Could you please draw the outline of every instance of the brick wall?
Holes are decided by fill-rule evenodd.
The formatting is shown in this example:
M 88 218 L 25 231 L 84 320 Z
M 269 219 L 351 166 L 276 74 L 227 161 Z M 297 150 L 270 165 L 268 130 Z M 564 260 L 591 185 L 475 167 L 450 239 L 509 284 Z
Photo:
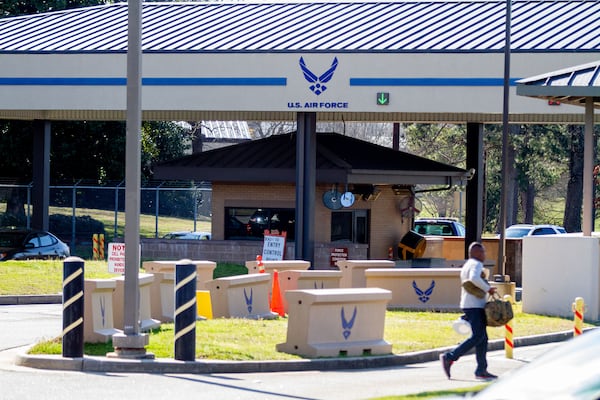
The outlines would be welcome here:
M 142 260 L 178 260 L 182 259 L 201 260 L 206 260 L 218 262 L 229 262 L 244 265 L 246 261 L 255 260 L 257 255 L 262 253 L 262 241 L 231 241 L 215 240 L 205 241 L 157 239 L 141 239 Z M 330 256 L 333 246 L 329 243 L 316 243 L 315 248 L 315 269 L 330 269 Z M 348 249 L 349 259 L 366 259 L 368 246 L 357 244 L 346 244 L 336 247 L 344 247 Z M 295 251 L 293 242 L 287 243 L 285 259 L 293 260 Z

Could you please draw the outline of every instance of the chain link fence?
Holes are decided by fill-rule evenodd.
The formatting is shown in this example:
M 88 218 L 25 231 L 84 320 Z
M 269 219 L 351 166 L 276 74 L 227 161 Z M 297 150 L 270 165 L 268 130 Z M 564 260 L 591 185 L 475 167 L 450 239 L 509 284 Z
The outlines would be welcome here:
M 56 184 L 49 187 L 49 230 L 70 245 L 72 254 L 86 256 L 91 250 L 92 235 L 102 233 L 109 241 L 117 241 L 124 235 L 125 182 L 112 182 L 100 185 L 84 181 L 68 184 Z M 187 231 L 210 230 L 212 192 L 210 184 L 198 184 L 187 181 L 151 181 L 143 184 L 140 195 L 140 236 L 148 238 L 159 238 L 172 231 Z M 31 218 L 33 211 L 32 199 L 33 183 L 0 182 L 0 226 L 12 226 L 31 227 Z

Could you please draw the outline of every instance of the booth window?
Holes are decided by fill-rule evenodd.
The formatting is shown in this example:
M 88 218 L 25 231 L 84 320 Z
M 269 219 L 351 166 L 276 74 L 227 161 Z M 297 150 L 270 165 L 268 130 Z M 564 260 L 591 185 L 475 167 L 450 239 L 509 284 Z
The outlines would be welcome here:
M 294 240 L 295 234 L 295 210 L 290 208 L 255 208 L 233 207 L 225 207 L 225 240 L 262 240 L 264 236 L 264 231 L 268 230 L 274 233 L 286 232 L 286 236 L 288 241 Z
M 331 216 L 331 242 L 347 242 L 364 244 L 368 244 L 368 214 L 367 210 L 353 210 L 351 211 L 332 211 Z

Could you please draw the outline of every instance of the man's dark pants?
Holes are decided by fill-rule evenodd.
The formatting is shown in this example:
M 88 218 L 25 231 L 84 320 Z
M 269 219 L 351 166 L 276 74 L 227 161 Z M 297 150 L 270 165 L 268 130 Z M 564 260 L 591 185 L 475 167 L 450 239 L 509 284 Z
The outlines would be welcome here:
M 453 350 L 447 353 L 446 356 L 449 360 L 456 361 L 474 347 L 475 347 L 477 366 L 475 374 L 481 374 L 487 371 L 487 361 L 486 357 L 488 341 L 486 326 L 486 317 L 484 309 L 480 308 L 470 308 L 468 309 L 463 309 L 467 319 L 471 325 L 472 335 Z

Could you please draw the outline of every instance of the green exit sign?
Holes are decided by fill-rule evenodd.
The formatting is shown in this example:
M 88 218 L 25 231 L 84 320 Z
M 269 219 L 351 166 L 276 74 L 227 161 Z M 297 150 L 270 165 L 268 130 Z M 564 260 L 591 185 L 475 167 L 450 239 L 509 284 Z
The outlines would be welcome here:
M 389 93 L 385 92 L 381 92 L 377 93 L 377 105 L 389 105 Z

